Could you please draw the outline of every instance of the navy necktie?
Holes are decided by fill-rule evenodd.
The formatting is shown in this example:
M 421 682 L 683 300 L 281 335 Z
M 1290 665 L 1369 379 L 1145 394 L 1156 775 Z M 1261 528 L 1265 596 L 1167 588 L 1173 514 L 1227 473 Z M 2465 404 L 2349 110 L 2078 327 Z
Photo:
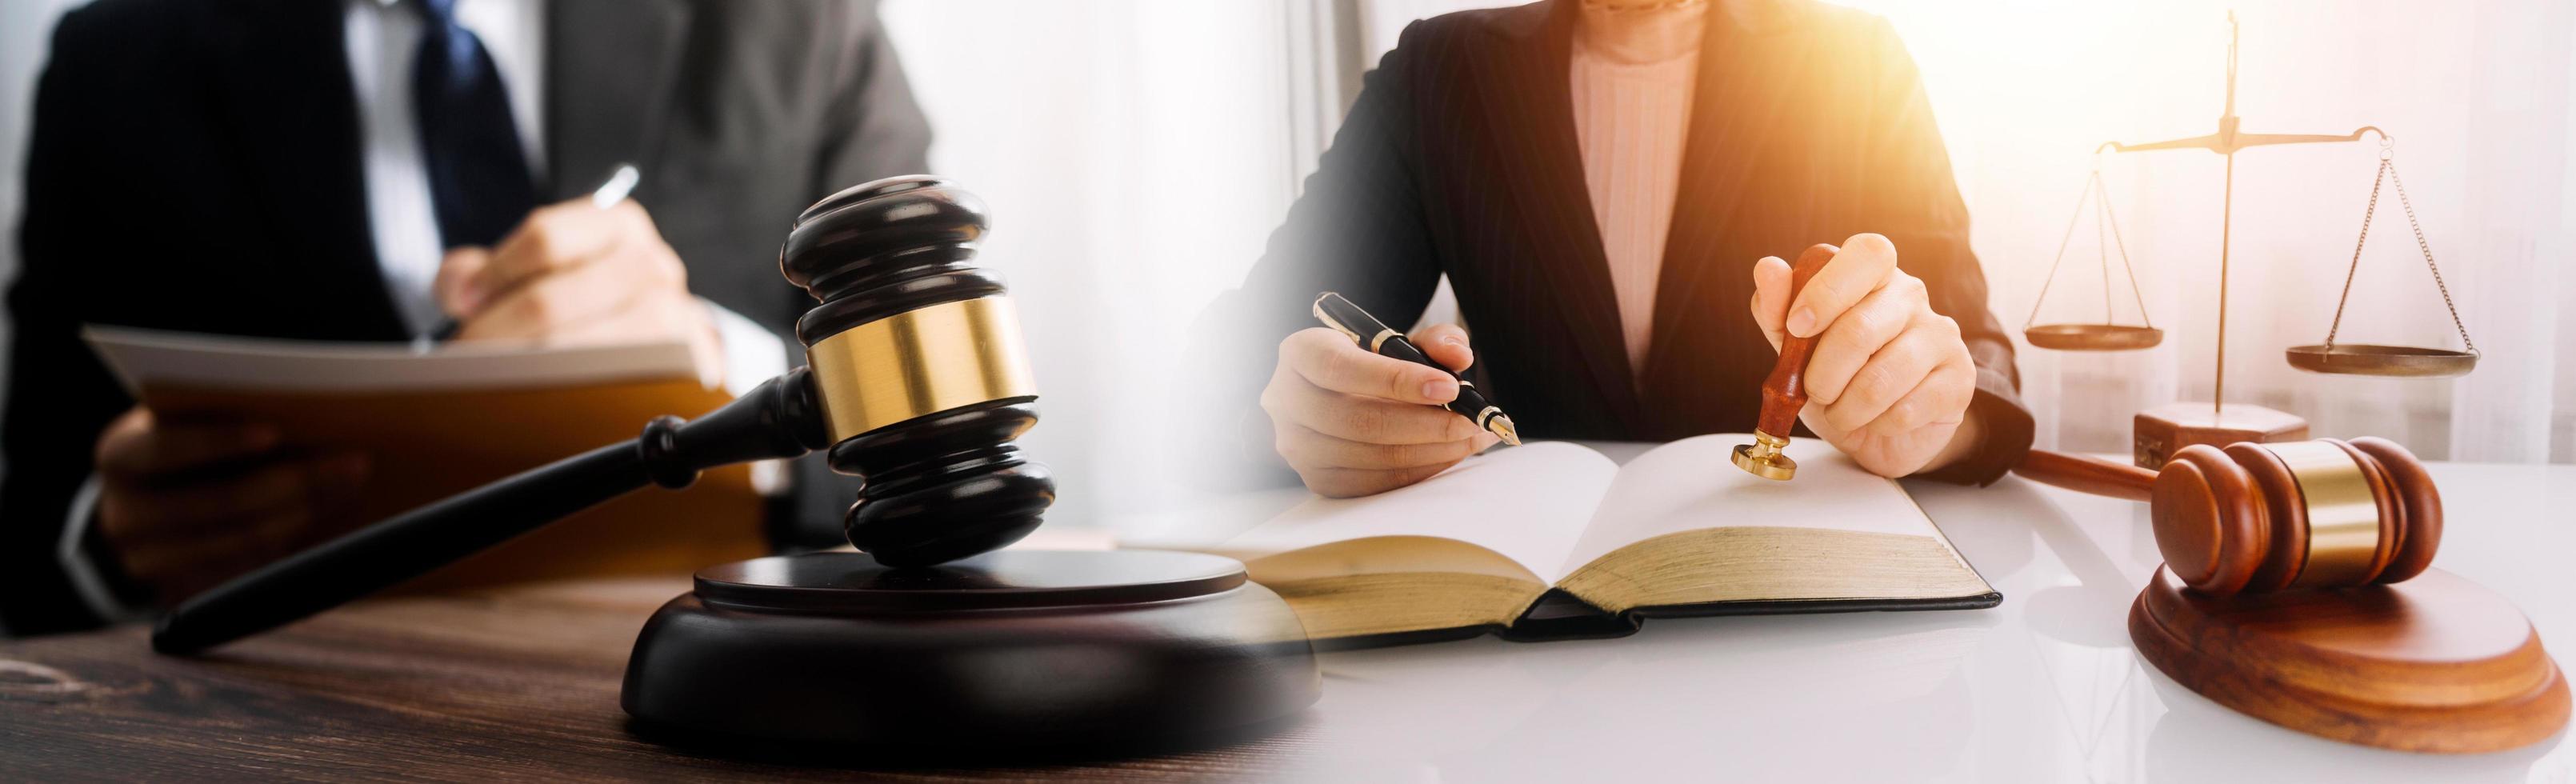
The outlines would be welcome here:
M 443 247 L 495 244 L 535 207 L 534 187 L 500 75 L 478 37 L 457 23 L 454 14 L 455 0 L 420 0 L 425 29 L 413 73 L 414 112 Z

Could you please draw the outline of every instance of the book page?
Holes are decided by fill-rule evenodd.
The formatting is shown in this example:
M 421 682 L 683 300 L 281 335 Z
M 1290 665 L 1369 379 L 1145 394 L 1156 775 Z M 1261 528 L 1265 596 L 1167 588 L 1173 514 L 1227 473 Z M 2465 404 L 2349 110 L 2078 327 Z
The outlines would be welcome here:
M 1349 499 L 1313 498 L 1211 549 L 1250 559 L 1339 541 L 1384 536 L 1426 536 L 1468 542 L 1505 556 L 1547 582 L 1558 578 L 1557 565 L 1563 562 L 1619 469 L 1609 459 L 1581 446 L 1560 442 L 1537 442 L 1478 455 L 1415 485 L 1365 497 Z
M 544 349 L 520 344 L 441 344 L 420 348 L 400 343 L 351 343 L 255 338 L 100 326 L 84 327 L 84 336 L 130 393 L 153 388 L 334 392 L 371 392 L 545 388 L 628 381 L 701 379 L 688 346 L 678 340 Z
M 1799 465 L 1794 480 L 1779 481 L 1762 478 L 1735 467 L 1729 455 L 1735 446 L 1754 442 L 1748 434 L 1710 434 L 1672 442 L 1641 454 L 1620 469 L 1582 537 L 1556 571 L 1556 579 L 1628 544 L 1671 533 L 1729 526 L 1761 526 L 1824 529 L 1939 537 L 1930 521 L 1894 481 L 1867 472 L 1829 444 L 1813 438 L 1794 438 L 1785 453 Z

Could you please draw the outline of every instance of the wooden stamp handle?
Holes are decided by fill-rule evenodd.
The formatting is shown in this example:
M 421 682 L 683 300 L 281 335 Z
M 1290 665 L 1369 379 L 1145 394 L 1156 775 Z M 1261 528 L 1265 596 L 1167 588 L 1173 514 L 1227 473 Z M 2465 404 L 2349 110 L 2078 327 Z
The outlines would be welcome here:
M 1779 360 L 1762 386 L 1763 403 L 1756 427 L 1758 432 L 1781 438 L 1789 436 L 1808 397 L 1803 387 L 1803 371 L 1813 352 L 1818 336 L 1796 337 L 1784 333 Z M 1805 250 L 1793 265 L 1788 301 L 1792 306 L 1808 281 L 1840 251 L 1835 245 L 1818 243 Z

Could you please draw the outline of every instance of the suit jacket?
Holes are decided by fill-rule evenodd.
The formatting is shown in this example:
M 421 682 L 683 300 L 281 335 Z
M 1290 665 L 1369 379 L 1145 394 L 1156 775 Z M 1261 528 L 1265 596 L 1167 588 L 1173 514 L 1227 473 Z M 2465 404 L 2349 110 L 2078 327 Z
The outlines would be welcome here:
M 106 423 L 133 404 L 76 335 L 84 322 L 281 338 L 376 341 L 408 339 L 374 259 L 363 180 L 360 125 L 343 42 L 342 0 L 99 0 L 62 18 L 37 92 L 22 230 L 23 271 L 9 294 L 14 337 L 5 423 L 6 485 L 0 492 L 0 621 L 19 634 L 76 625 L 86 619 L 54 561 L 70 497 L 89 473 L 93 443 Z M 636 161 L 646 176 L 635 194 L 687 265 L 694 292 L 785 334 L 811 301 L 779 276 L 776 254 L 790 219 L 811 202 L 852 183 L 926 170 L 927 130 L 869 0 L 746 3 L 715 0 L 552 0 L 545 29 L 546 172 L 537 173 L 544 201 L 567 199 L 599 181 L 618 161 Z M 838 509 L 853 496 L 809 459 L 799 477 L 814 529 L 772 532 L 790 540 L 837 539 Z
M 1749 313 L 1752 262 L 1870 230 L 1892 238 L 1903 269 L 1927 282 L 1932 308 L 1958 321 L 1978 369 L 1974 406 L 1987 430 L 1972 459 L 1939 474 L 1958 481 L 1990 482 L 2017 461 L 2030 442 L 2032 421 L 2018 399 L 2012 344 L 1986 306 L 1986 285 L 1969 245 L 1968 219 L 1914 65 L 1889 25 L 1870 14 L 1800 0 L 1728 3 L 1709 14 L 1679 186 L 1642 374 L 1633 372 L 1576 142 L 1568 70 L 1575 20 L 1573 0 L 1455 13 L 1412 23 L 1376 69 L 1246 285 L 1212 312 L 1250 315 L 1231 352 L 1261 360 L 1237 376 L 1256 389 L 1282 336 L 1314 324 L 1306 309 L 1318 290 L 1338 290 L 1392 325 L 1414 323 L 1445 273 L 1474 340 L 1481 388 L 1532 438 L 1668 440 L 1701 433 L 1751 430 L 1760 406 L 1759 385 L 1778 357 Z

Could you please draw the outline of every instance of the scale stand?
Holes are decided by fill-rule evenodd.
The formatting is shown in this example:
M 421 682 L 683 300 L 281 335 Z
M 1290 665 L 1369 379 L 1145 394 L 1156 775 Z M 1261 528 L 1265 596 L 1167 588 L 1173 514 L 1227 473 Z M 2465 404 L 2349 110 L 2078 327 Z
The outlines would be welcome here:
M 2222 232 L 2213 403 L 2181 402 L 2139 411 L 2133 422 L 2134 459 L 2140 467 L 2161 468 L 2175 451 L 2192 444 L 2220 446 L 2240 441 L 2267 442 L 2307 440 L 2307 422 L 2296 415 L 2256 405 L 2223 403 L 2229 257 L 2232 229 L 2232 192 L 2234 155 L 2245 148 L 2274 145 L 2358 141 L 2371 132 L 2386 140 L 2387 133 L 2369 125 L 2345 135 L 2319 134 L 2241 134 L 2235 107 L 2238 52 L 2238 26 L 2234 13 L 2229 11 L 2230 41 L 2227 58 L 2225 107 L 2214 134 L 2137 144 L 2105 142 L 2095 152 L 2131 152 L 2178 149 L 2205 149 L 2221 155 L 2227 160 L 2222 202 Z

